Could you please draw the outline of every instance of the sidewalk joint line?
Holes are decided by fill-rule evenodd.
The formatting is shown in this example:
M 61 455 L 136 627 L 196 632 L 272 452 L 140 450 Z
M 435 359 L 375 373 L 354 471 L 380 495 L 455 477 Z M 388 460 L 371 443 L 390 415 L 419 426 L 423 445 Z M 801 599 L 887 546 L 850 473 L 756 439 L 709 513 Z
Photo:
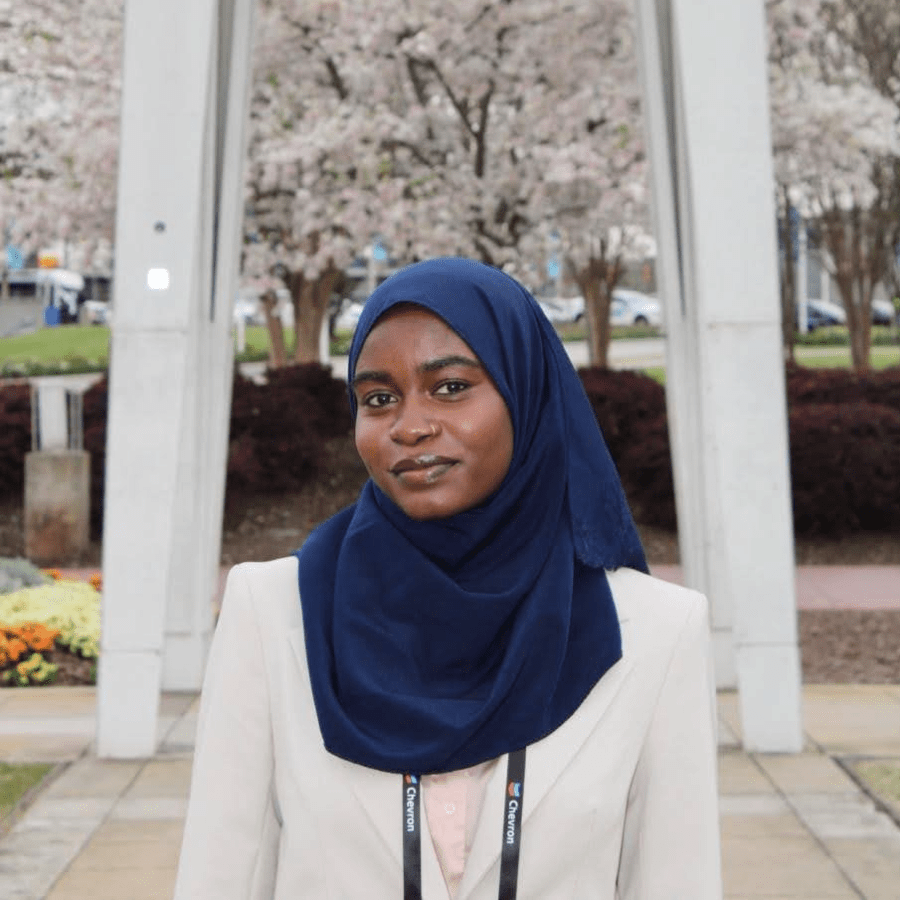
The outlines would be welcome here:
M 865 894 L 845 868 L 834 856 L 825 842 L 809 825 L 797 806 L 768 773 L 758 760 L 758 753 L 747 753 L 750 759 L 763 776 L 772 786 L 777 794 L 786 804 L 794 816 L 798 820 L 820 850 L 829 859 L 846 882 L 860 900 L 868 900 Z M 828 755 L 818 744 L 806 735 L 811 744 L 816 748 L 816 752 L 827 757 Z
M 831 757 L 833 760 L 856 785 L 862 793 L 868 797 L 879 811 L 883 813 L 900 829 L 900 813 L 880 797 L 856 771 L 851 763 L 871 760 L 876 761 L 886 757 L 863 754 L 847 754 L 842 756 L 835 755 Z
M 131 789 L 146 766 L 154 757 L 144 758 L 134 775 L 123 789 L 112 801 L 106 813 L 102 816 L 93 829 L 88 832 L 76 851 L 71 855 L 54 878 L 45 897 L 49 897 L 76 860 L 81 856 L 99 830 L 104 826 L 111 816 L 120 799 Z M 72 763 L 73 766 L 89 756 L 98 761 L 93 744 L 83 750 L 80 757 Z

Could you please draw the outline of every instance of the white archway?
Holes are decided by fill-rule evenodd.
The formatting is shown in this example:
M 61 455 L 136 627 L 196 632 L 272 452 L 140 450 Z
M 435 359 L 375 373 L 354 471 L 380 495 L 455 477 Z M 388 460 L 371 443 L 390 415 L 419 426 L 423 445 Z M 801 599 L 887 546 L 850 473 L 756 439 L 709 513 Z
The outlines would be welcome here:
M 104 547 L 103 633 L 98 692 L 98 756 L 120 758 L 147 757 L 156 748 L 159 695 L 162 689 L 198 690 L 212 627 L 210 598 L 216 585 L 230 397 L 230 319 L 240 253 L 242 177 L 254 0 L 131 0 L 126 6 L 115 295 L 116 323 L 112 347 Z M 781 356 L 762 0 L 636 0 L 657 216 L 661 294 L 667 299 L 668 393 L 685 580 L 711 596 L 719 684 L 739 686 L 745 745 L 751 750 L 796 751 L 802 744 L 783 370 Z
M 802 749 L 801 680 L 797 632 L 784 370 L 777 270 L 773 173 L 770 138 L 764 2 L 719 3 L 714 0 L 637 0 L 647 122 L 659 251 L 659 284 L 666 302 L 667 390 L 682 560 L 686 582 L 710 596 L 717 682 L 722 687 L 738 686 L 744 746 L 749 750 L 796 752 Z

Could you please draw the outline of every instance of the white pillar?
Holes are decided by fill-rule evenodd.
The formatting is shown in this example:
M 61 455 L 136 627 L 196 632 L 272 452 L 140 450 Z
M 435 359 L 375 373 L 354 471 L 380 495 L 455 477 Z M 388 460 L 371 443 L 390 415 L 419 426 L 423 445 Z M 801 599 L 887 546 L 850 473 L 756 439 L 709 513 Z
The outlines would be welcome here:
M 217 20 L 217 62 L 212 73 L 207 140 L 213 156 L 206 170 L 204 206 L 209 212 L 209 285 L 204 295 L 207 299 L 199 324 L 191 404 L 182 428 L 185 439 L 191 442 L 182 455 L 173 529 L 172 566 L 169 580 L 162 685 L 165 690 L 198 690 L 201 685 L 207 650 L 212 631 L 212 604 L 218 579 L 232 378 L 233 350 L 230 333 L 241 247 L 243 208 L 241 189 L 245 154 L 245 127 L 249 98 L 253 3 L 221 3 Z
M 230 376 L 229 326 L 239 254 L 235 231 L 241 191 L 240 166 L 246 85 L 239 84 L 231 100 L 224 99 L 219 63 L 236 52 L 229 46 L 220 52 L 220 23 L 235 9 L 243 31 L 235 41 L 238 67 L 247 65 L 251 0 L 200 0 L 186 5 L 175 0 L 134 0 L 126 5 L 122 113 L 116 241 L 115 324 L 111 356 L 104 541 L 104 603 L 98 690 L 97 752 L 99 756 L 127 758 L 150 755 L 156 747 L 158 698 L 165 671 L 169 683 L 189 651 L 199 653 L 211 628 L 212 559 L 218 554 L 217 529 L 209 523 L 220 517 Z M 184 683 L 195 687 L 203 659 L 197 659 Z
M 36 418 L 37 432 L 39 439 L 35 449 L 50 451 L 70 449 L 69 435 L 70 431 L 66 380 L 61 378 L 46 377 L 32 379 L 31 383 L 33 388 L 32 398 L 36 398 Z
M 660 293 L 666 304 L 667 350 L 667 395 L 678 508 L 680 546 L 686 581 L 710 596 L 718 685 L 739 687 L 745 747 L 756 750 L 795 751 L 802 747 L 799 656 L 797 641 L 785 399 L 777 273 L 774 196 L 769 128 L 763 2 L 722 3 L 717 0 L 637 0 L 659 256 Z

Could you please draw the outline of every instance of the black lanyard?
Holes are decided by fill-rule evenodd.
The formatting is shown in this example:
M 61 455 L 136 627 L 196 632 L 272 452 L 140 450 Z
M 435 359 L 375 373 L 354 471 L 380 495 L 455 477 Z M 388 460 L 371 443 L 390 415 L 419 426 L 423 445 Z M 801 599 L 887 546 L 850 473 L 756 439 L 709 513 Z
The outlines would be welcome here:
M 500 874 L 499 900 L 515 900 L 516 896 L 524 788 L 525 764 L 525 748 L 509 754 L 503 815 L 502 844 Z M 421 841 L 420 808 L 421 781 L 419 776 L 408 774 L 402 778 L 404 890 L 404 900 L 422 900 L 421 871 Z

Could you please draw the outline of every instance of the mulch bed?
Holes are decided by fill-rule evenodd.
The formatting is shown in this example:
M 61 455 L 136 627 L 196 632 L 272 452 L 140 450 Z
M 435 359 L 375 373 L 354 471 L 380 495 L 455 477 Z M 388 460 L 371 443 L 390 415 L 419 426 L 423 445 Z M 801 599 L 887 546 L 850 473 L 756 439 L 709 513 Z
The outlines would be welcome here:
M 900 684 L 900 610 L 800 610 L 799 623 L 803 677 L 804 683 L 845 683 Z
M 42 656 L 49 662 L 58 665 L 59 669 L 52 685 L 90 685 L 96 682 L 96 660 L 86 659 L 65 650 L 56 649 L 42 652 Z M 0 689 L 14 687 L 7 685 L 0 685 Z
M 85 685 L 94 684 L 96 680 L 96 674 L 97 660 L 86 659 L 63 650 L 56 650 L 42 655 L 49 661 L 58 665 L 59 669 L 54 684 L 59 685 Z

